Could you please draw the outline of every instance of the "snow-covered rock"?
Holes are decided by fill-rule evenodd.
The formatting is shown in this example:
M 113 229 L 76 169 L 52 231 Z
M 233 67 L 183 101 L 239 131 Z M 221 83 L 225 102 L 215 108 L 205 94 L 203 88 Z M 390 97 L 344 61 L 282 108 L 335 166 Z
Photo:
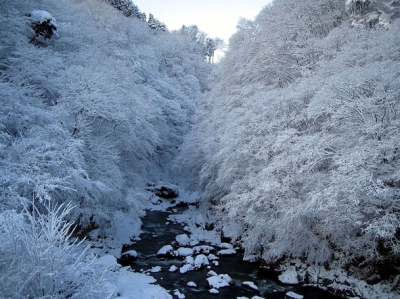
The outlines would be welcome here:
M 184 299 L 186 298 L 184 294 L 182 293 L 177 289 L 175 290 L 174 291 L 174 295 L 178 297 L 178 299 Z
M 156 273 L 161 272 L 162 268 L 161 266 L 155 266 L 151 268 L 150 271 L 152 273 Z
M 181 274 L 186 273 L 186 272 L 194 270 L 194 269 L 193 265 L 189 264 L 186 264 L 182 266 L 179 270 Z
M 207 273 L 207 277 L 216 276 L 218 275 L 215 271 L 211 270 Z
M 157 256 L 161 256 L 172 255 L 173 251 L 173 247 L 170 245 L 166 245 L 164 246 L 157 252 Z
M 225 243 L 220 243 L 218 246 L 219 248 L 224 249 L 234 249 L 233 245 L 229 243 L 227 243 L 223 242 Z
M 197 254 L 201 253 L 204 254 L 209 254 L 210 252 L 215 250 L 214 247 L 207 245 L 199 245 L 201 246 L 197 246 L 193 247 L 194 252 Z
M 218 257 L 213 254 L 209 254 L 208 256 L 208 260 L 210 261 L 214 261 L 219 259 L 219 257 Z
M 191 281 L 187 283 L 188 288 L 189 287 L 193 287 L 196 288 L 197 286 L 197 284 L 195 282 Z
M 136 258 L 138 257 L 138 253 L 134 250 L 131 250 L 127 251 L 123 253 L 122 253 L 121 257 L 129 258 L 128 257 Z
M 210 287 L 216 289 L 229 286 L 232 282 L 232 280 L 230 276 L 226 274 L 219 274 L 221 275 L 213 276 L 207 278 L 207 281 Z
M 186 257 L 185 258 L 184 263 L 187 264 L 189 264 L 194 265 L 195 261 L 193 257 L 192 256 L 188 256 Z
M 243 261 L 250 262 L 255 262 L 259 260 L 260 259 L 260 255 L 255 255 L 247 254 L 249 255 L 245 255 L 243 258 Z
M 203 216 L 201 214 L 197 214 L 195 218 L 195 225 L 204 229 L 205 227 L 205 225 L 206 221 L 205 221 Z
M 258 288 L 254 283 L 254 282 L 249 281 L 245 281 L 241 283 L 243 284 L 242 285 L 254 290 L 259 290 Z
M 198 245 L 200 242 L 197 240 L 191 240 L 189 245 L 192 247 Z
M 190 239 L 187 234 L 180 234 L 182 235 L 177 235 L 175 238 L 176 241 L 179 246 L 189 246 L 190 244 Z
M 208 291 L 212 294 L 216 294 L 215 295 L 219 294 L 219 291 L 217 289 L 213 288 Z
M 219 263 L 220 262 L 216 261 L 211 262 L 213 263 L 213 265 L 217 267 L 218 265 L 219 267 Z
M 185 257 L 188 256 L 193 255 L 193 250 L 194 249 L 185 247 L 182 247 L 178 248 L 175 252 L 175 256 Z
M 217 255 L 223 256 L 224 255 L 234 255 L 236 254 L 236 250 L 232 248 L 233 249 L 225 249 L 218 251 Z
M 115 265 L 117 264 L 117 260 L 115 256 L 111 255 L 105 255 L 101 257 L 96 261 L 100 264 L 107 265 Z
M 280 275 L 278 277 L 279 281 L 280 281 L 285 284 L 297 284 L 299 283 L 298 279 L 298 275 L 296 271 L 295 267 L 292 266 L 287 269 Z
M 302 295 L 300 295 L 291 291 L 287 293 L 286 292 L 286 297 L 284 298 L 291 299 L 302 299 L 305 297 Z
M 155 196 L 151 198 L 151 203 L 154 205 L 161 205 L 162 201 L 161 199 Z
M 209 264 L 208 258 L 204 255 L 202 254 L 198 254 L 195 259 L 194 264 L 195 269 L 199 269 L 203 267 L 208 266 Z
M 258 296 L 254 296 L 250 299 L 264 299 L 266 298 Z
M 174 272 L 178 270 L 178 267 L 174 265 L 172 265 L 171 267 L 170 265 L 169 272 Z

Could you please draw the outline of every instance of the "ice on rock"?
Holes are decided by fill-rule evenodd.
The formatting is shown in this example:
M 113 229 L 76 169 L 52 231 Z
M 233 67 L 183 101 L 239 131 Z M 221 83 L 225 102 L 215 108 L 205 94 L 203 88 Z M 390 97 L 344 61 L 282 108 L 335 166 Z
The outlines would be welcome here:
M 191 281 L 187 283 L 188 288 L 189 287 L 193 287 L 196 288 L 197 286 L 197 284 L 195 282 Z
M 254 290 L 259 290 L 258 288 L 254 283 L 254 282 L 249 281 L 245 281 L 241 284 L 244 286 L 245 286 Z
M 171 267 L 170 265 L 169 272 L 174 272 L 179 269 L 178 268 L 178 267 L 174 265 L 172 265 Z
M 287 293 L 286 292 L 286 297 L 290 299 L 302 299 L 305 297 L 302 295 L 300 295 L 291 291 Z
M 177 243 L 181 246 L 186 246 L 190 245 L 190 239 L 187 234 L 180 234 L 182 235 L 177 235 L 175 239 Z
M 250 299 L 264 299 L 266 298 L 258 296 L 254 296 Z
M 278 277 L 279 281 L 280 281 L 285 284 L 297 284 L 299 283 L 298 279 L 298 275 L 296 271 L 295 267 L 291 266 L 280 275 Z
M 162 247 L 157 253 L 158 256 L 161 256 L 172 255 L 173 251 L 173 247 L 170 245 L 166 245 Z
M 210 287 L 217 289 L 229 286 L 232 282 L 232 280 L 230 276 L 226 274 L 219 274 L 221 275 L 213 276 L 212 276 L 206 279 Z
M 221 250 L 216 254 L 221 256 L 226 255 L 234 255 L 236 254 L 236 250 L 232 248 L 233 249 L 225 249 Z
M 200 269 L 201 268 L 209 265 L 209 263 L 208 259 L 205 255 L 201 254 L 199 255 L 197 255 L 194 262 L 194 265 L 196 269 Z
M 177 248 L 179 249 L 175 251 L 175 256 L 185 257 L 188 256 L 193 255 L 193 249 L 191 248 L 183 247 L 179 247 L 181 248 Z

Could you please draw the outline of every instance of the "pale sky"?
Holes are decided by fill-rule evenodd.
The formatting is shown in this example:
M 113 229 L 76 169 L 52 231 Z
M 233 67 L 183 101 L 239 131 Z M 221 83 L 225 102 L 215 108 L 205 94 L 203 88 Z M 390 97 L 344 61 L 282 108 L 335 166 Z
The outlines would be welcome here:
M 146 13 L 147 17 L 151 13 L 160 21 L 166 24 L 168 30 L 175 30 L 179 29 L 184 25 L 197 25 L 200 30 L 212 37 L 218 37 L 223 39 L 227 43 L 231 35 L 236 32 L 236 25 L 241 16 L 251 20 L 260 12 L 263 7 L 273 1 L 271 0 L 133 0 L 132 2 L 139 7 L 141 11 Z

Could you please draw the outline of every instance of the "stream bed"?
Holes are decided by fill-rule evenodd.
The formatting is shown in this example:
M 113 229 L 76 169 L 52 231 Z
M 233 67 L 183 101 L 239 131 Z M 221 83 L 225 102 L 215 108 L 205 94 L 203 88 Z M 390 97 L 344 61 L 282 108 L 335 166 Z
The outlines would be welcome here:
M 137 258 L 122 259 L 118 261 L 124 266 L 130 266 L 135 272 L 142 272 L 152 276 L 157 280 L 157 284 L 170 291 L 173 298 L 178 298 L 180 293 L 185 295 L 180 298 L 192 299 L 227 298 L 248 297 L 259 296 L 272 299 L 284 299 L 287 292 L 293 292 L 304 296 L 304 299 L 332 299 L 339 298 L 329 293 L 312 287 L 303 287 L 296 285 L 284 285 L 274 276 L 260 268 L 258 263 L 243 262 L 240 250 L 236 255 L 228 256 L 218 256 L 218 265 L 212 264 L 207 268 L 180 273 L 179 269 L 174 272 L 168 271 L 173 265 L 179 268 L 184 264 L 184 257 L 163 257 L 157 256 L 157 252 L 165 245 L 171 245 L 177 235 L 186 233 L 181 224 L 168 221 L 171 212 L 148 211 L 143 219 L 142 233 L 138 242 L 123 248 L 123 252 L 133 250 L 137 252 Z M 211 269 L 219 274 L 228 274 L 234 281 L 227 287 L 218 288 L 219 294 L 210 294 L 210 288 L 207 282 L 207 274 Z M 244 281 L 254 282 L 258 290 L 243 286 Z M 194 282 L 196 286 L 189 287 L 187 282 Z M 161 267 L 161 271 L 153 270 Z M 174 295 L 175 290 L 180 292 Z M 204 242 L 199 245 L 206 245 Z

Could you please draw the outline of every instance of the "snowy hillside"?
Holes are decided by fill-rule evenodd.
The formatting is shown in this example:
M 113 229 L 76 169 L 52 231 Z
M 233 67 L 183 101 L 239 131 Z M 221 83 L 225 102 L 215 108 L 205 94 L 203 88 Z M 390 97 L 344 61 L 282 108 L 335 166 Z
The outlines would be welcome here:
M 186 140 L 180 161 L 186 165 L 183 169 L 189 187 L 202 190 L 202 204 L 205 211 L 213 209 L 225 236 L 232 238 L 244 247 L 248 256 L 256 254 L 267 262 L 286 261 L 297 258 L 309 265 L 324 265 L 335 268 L 344 267 L 351 274 L 372 284 L 383 281 L 398 288 L 398 276 L 400 269 L 400 171 L 400 88 L 399 1 L 301 1 L 275 0 L 273 4 L 265 8 L 254 21 L 242 20 L 238 25 L 239 30 L 230 40 L 230 48 L 219 69 L 220 80 L 211 91 L 202 97 L 195 118 L 196 124 Z M 377 16 L 376 22 L 369 22 L 372 15 Z

